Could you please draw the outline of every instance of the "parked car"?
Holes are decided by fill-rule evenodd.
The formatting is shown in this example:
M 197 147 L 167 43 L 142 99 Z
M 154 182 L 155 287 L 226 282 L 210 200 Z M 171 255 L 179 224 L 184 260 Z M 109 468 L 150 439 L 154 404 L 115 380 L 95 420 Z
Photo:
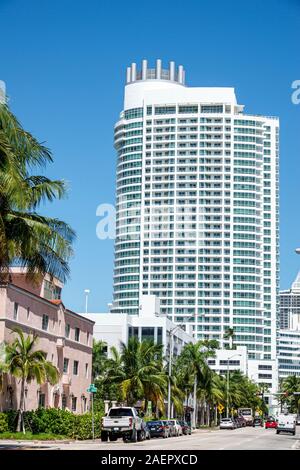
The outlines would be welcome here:
M 220 422 L 220 429 L 236 429 L 236 425 L 235 421 L 231 418 L 222 418 Z
M 191 426 L 185 421 L 179 421 L 180 424 L 182 428 L 182 433 L 185 435 L 191 435 L 192 431 Z
M 182 428 L 180 424 L 179 420 L 175 419 L 172 419 L 168 421 L 172 423 L 173 423 L 175 430 L 175 436 L 182 436 L 183 433 Z
M 263 427 L 263 422 L 262 418 L 258 417 L 255 417 L 253 421 L 253 427 Z
M 296 418 L 296 425 L 300 425 L 300 414 L 298 414 Z
M 241 414 L 240 416 L 239 414 L 238 419 L 240 423 L 241 427 L 246 427 L 247 425 L 247 421 Z
M 107 441 L 108 439 L 111 441 L 116 441 L 119 437 L 123 438 L 124 442 L 137 442 L 137 440 L 141 440 L 142 424 L 142 418 L 138 414 L 137 410 L 132 407 L 111 407 L 108 412 L 102 419 L 101 441 Z
M 142 422 L 142 440 L 147 440 L 151 439 L 151 435 L 149 427 L 147 422 L 143 421 Z
M 265 428 L 267 429 L 271 428 L 276 429 L 277 427 L 277 423 L 276 419 L 272 417 L 268 417 L 265 423 Z
M 286 432 L 290 433 L 294 435 L 296 434 L 296 421 L 294 415 L 292 415 L 287 413 L 285 414 L 280 414 L 278 417 L 277 427 L 276 432 L 278 434 L 281 432 Z
M 236 426 L 236 428 L 241 428 L 242 426 L 242 424 L 238 417 L 234 417 L 233 420 L 235 422 Z
M 169 429 L 165 421 L 159 420 L 155 420 L 157 421 L 150 421 L 146 424 L 149 429 L 150 435 L 152 437 L 161 437 L 165 438 L 169 437 Z
M 165 420 L 164 422 L 167 427 L 168 431 L 168 433 L 169 437 L 173 437 L 176 436 L 176 430 L 173 422 L 168 420 Z
M 175 432 L 174 429 L 173 424 L 170 423 L 166 420 L 162 420 L 163 423 L 166 428 L 167 432 L 167 437 L 172 437 L 176 434 L 173 433 Z

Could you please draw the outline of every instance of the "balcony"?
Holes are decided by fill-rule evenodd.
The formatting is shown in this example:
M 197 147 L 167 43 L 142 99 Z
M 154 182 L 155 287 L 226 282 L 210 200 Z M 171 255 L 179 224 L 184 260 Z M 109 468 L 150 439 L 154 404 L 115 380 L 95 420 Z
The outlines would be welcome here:
M 58 337 L 56 341 L 56 347 L 59 348 L 63 348 L 65 345 L 65 338 L 63 337 Z
M 62 376 L 62 385 L 67 386 L 71 385 L 72 380 L 70 375 L 65 373 Z

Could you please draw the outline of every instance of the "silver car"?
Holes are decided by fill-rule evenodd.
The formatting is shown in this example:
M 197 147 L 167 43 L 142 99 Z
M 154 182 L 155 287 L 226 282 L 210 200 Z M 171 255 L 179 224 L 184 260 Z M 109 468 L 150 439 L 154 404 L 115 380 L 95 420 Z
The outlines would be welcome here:
M 233 419 L 229 418 L 222 418 L 220 422 L 220 429 L 236 429 L 236 424 Z

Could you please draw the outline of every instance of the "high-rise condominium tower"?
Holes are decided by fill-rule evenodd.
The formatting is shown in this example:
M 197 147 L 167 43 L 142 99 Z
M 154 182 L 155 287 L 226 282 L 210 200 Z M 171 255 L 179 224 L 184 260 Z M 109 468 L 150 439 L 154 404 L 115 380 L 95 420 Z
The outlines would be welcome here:
M 140 72 L 134 63 L 128 68 L 123 109 L 115 126 L 115 147 L 118 153 L 117 170 L 117 231 L 115 245 L 114 297 L 112 311 L 138 315 L 140 299 L 143 294 L 156 294 L 161 300 L 162 312 L 178 323 L 192 322 L 195 337 L 202 339 L 218 339 L 223 346 L 230 343 L 224 336 L 229 327 L 234 329 L 234 344 L 248 346 L 249 359 L 276 359 L 276 321 L 278 285 L 278 159 L 279 122 L 277 118 L 245 114 L 243 105 L 237 104 L 234 88 L 186 87 L 184 68 L 171 62 L 168 69 L 164 69 L 160 60 L 156 61 L 156 68 L 148 68 L 147 61 L 143 60 Z

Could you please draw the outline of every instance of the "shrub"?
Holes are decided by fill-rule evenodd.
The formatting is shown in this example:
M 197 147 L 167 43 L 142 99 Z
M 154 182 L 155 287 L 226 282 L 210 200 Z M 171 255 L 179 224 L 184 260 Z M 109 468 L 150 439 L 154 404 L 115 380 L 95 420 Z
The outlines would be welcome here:
M 52 408 L 47 409 L 39 408 L 40 409 L 25 412 L 24 414 L 25 430 L 34 435 L 41 434 L 56 435 L 81 440 L 92 439 L 92 416 L 90 412 L 82 415 L 78 415 L 74 414 L 70 411 Z M 12 433 L 16 432 L 18 411 L 9 411 L 8 412 L 0 413 L 0 433 L 6 432 L 8 431 Z M 101 431 L 101 419 L 104 413 L 100 412 L 94 413 L 95 438 L 100 437 Z M 3 416 L 1 420 L 1 415 Z
M 10 411 L 5 411 L 4 413 L 7 417 L 8 427 L 8 431 L 13 432 L 15 432 L 17 427 L 18 415 L 18 411 L 14 410 L 8 410 Z
M 0 433 L 3 433 L 9 431 L 8 420 L 7 415 L 4 413 L 0 413 Z
M 87 413 L 85 414 L 76 416 L 76 424 L 75 431 L 73 437 L 76 439 L 81 440 L 92 439 L 92 413 Z M 94 433 L 96 438 L 100 437 L 101 433 L 101 419 L 104 413 L 94 413 Z

